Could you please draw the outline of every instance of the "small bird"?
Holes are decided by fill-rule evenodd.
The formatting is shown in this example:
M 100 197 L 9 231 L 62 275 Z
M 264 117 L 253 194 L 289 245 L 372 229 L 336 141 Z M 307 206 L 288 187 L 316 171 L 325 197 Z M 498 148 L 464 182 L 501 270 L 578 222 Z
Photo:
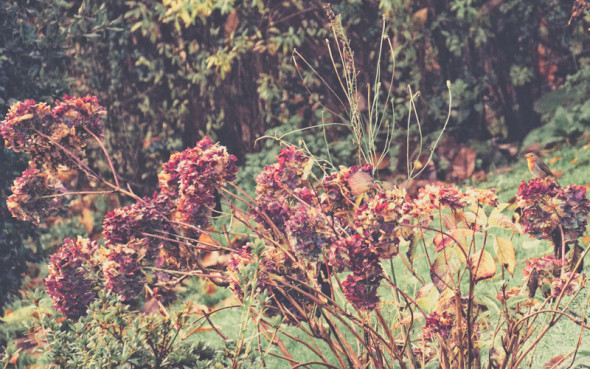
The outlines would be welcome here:
M 528 168 L 533 175 L 538 178 L 542 178 L 551 177 L 554 179 L 556 178 L 554 174 L 546 163 L 543 162 L 536 154 L 532 153 L 527 153 L 525 156 L 527 160 Z

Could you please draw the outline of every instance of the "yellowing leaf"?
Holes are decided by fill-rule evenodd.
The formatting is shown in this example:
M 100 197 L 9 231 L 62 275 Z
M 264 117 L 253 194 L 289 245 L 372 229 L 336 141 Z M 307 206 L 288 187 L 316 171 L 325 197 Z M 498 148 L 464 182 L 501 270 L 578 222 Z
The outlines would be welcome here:
M 455 294 L 452 288 L 448 288 L 441 292 L 433 310 L 440 314 L 445 311 L 449 312 L 451 311 L 455 311 Z
M 578 160 L 580 158 L 576 157 L 575 158 L 571 160 L 570 164 L 575 164 Z
M 495 236 L 494 249 L 499 261 L 506 270 L 512 275 L 514 274 L 515 264 L 516 266 L 515 250 L 512 241 L 503 237 Z
M 444 291 L 448 287 L 452 286 L 452 281 L 461 268 L 462 262 L 458 251 L 456 247 L 449 247 L 436 258 L 431 269 L 431 278 L 433 283 L 440 292 Z
M 449 231 L 457 228 L 456 223 L 455 217 L 453 215 L 449 214 L 443 214 L 442 219 L 442 221 L 446 229 L 449 230 Z
M 440 295 L 439 291 L 435 287 L 432 283 L 428 283 L 423 286 L 418 290 L 416 298 L 416 303 L 426 312 L 431 313 L 434 309 Z
M 473 231 L 468 229 L 460 228 L 461 229 L 456 229 L 450 232 L 451 236 L 459 243 L 458 245 L 464 252 L 457 250 L 459 253 L 459 257 L 462 263 L 465 261 L 465 257 L 463 253 L 467 254 L 469 249 L 469 244 L 468 240 L 472 240 L 471 239 L 473 235 Z
M 418 170 L 422 168 L 423 166 L 423 165 L 420 160 L 415 160 L 414 159 L 413 164 L 414 169 Z
M 484 227 L 487 221 L 485 213 L 482 209 L 479 209 L 478 213 L 477 214 L 473 212 L 468 211 L 464 212 L 464 218 L 467 225 L 467 226 L 471 227 L 475 224 L 479 227 Z
M 507 215 L 500 213 L 495 213 L 490 216 L 489 221 L 489 227 L 497 227 L 521 234 L 522 233 L 519 227 L 516 226 Z
M 312 171 L 314 164 L 313 160 L 309 159 L 304 168 L 302 176 L 301 175 L 302 180 L 307 180 Z
M 449 237 L 441 233 L 439 233 L 434 237 L 433 242 L 435 246 L 435 252 L 438 252 L 444 249 L 454 241 Z
M 470 257 L 470 263 L 475 273 L 475 280 L 477 281 L 485 279 L 490 278 L 495 274 L 496 270 L 496 265 L 493 258 L 489 252 L 482 250 Z M 483 252 L 483 255 L 480 254 Z

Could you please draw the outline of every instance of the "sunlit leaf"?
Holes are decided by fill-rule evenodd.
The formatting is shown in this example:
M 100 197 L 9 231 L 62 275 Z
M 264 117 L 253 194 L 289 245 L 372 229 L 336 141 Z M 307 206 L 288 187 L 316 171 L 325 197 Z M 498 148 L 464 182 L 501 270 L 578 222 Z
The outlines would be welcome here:
M 453 241 L 450 237 L 445 235 L 441 233 L 437 233 L 433 240 L 433 242 L 435 246 L 435 252 L 440 252 L 453 242 Z
M 422 168 L 423 166 L 423 164 L 418 160 L 414 160 L 412 164 L 413 164 L 414 169 L 418 170 Z
M 507 202 L 503 203 L 501 203 L 493 209 L 490 215 L 490 217 L 494 216 L 496 214 L 500 213 L 510 206 L 511 204 Z
M 456 247 L 447 247 L 435 260 L 431 269 L 431 278 L 433 283 L 436 287 L 441 292 L 452 285 L 452 281 L 461 268 L 462 264 L 460 254 Z
M 495 236 L 494 249 L 499 261 L 506 270 L 513 276 L 516 263 L 515 250 L 512 241 L 503 237 Z
M 416 297 L 416 303 L 425 311 L 429 313 L 433 311 L 434 307 L 437 302 L 440 295 L 438 290 L 431 282 L 422 286 L 418 291 Z
M 491 278 L 495 274 L 496 270 L 496 265 L 494 260 L 490 253 L 484 250 L 480 250 L 470 258 L 470 264 L 475 272 L 475 280 L 478 281 L 485 279 Z
M 433 310 L 440 314 L 445 311 L 455 311 L 455 294 L 452 288 L 447 288 L 441 292 L 439 297 L 435 305 Z
M 489 228 L 496 227 L 502 228 L 512 232 L 518 233 L 522 233 L 519 227 L 512 222 L 510 218 L 506 215 L 501 213 L 497 213 L 491 215 L 489 219 Z
M 458 242 L 458 246 L 464 251 L 461 253 L 459 249 L 459 256 L 462 263 L 466 260 L 464 254 L 468 254 L 469 246 L 469 242 L 473 236 L 473 231 L 469 229 L 456 229 L 450 232 L 451 236 Z
M 444 214 L 442 218 L 442 221 L 446 229 L 449 230 L 449 231 L 457 228 L 456 224 L 456 220 L 454 216 L 450 214 Z
M 314 165 L 314 161 L 312 160 L 308 160 L 303 170 L 303 173 L 301 177 L 302 180 L 307 180 L 312 171 Z

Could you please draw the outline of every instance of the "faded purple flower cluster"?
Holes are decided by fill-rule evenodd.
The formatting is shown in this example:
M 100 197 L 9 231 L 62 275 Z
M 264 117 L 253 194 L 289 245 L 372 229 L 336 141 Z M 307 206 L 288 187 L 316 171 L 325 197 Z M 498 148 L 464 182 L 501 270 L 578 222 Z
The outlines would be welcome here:
M 383 277 L 383 271 L 380 263 L 379 256 L 368 237 L 362 237 L 358 234 L 339 240 L 335 248 L 339 251 L 340 256 L 336 258 L 336 266 L 340 268 L 347 267 L 351 272 L 342 283 L 344 294 L 349 302 L 350 302 L 356 307 L 363 310 L 372 310 L 376 308 L 379 301 L 377 290 Z M 342 260 L 347 264 L 339 263 L 337 260 Z
M 3 137 L 7 147 L 17 152 L 24 152 L 31 156 L 33 166 L 25 171 L 22 176 L 16 179 L 12 188 L 13 193 L 8 202 L 9 209 L 16 218 L 38 224 L 46 217 L 53 215 L 62 208 L 65 197 L 61 196 L 66 191 L 58 176 L 58 168 L 62 166 L 76 168 L 84 153 L 82 149 L 92 137 L 102 138 L 101 120 L 105 113 L 104 108 L 99 105 L 96 97 L 73 98 L 66 95 L 62 102 L 58 101 L 53 109 L 43 103 L 36 104 L 33 100 L 27 100 L 13 104 L 5 118 L 0 124 L 0 133 Z
M 440 314 L 436 312 L 429 314 L 426 318 L 426 322 L 422 332 L 422 336 L 425 340 L 429 341 L 433 341 L 437 334 L 443 339 L 446 339 L 449 335 L 454 324 L 454 320 L 452 315 L 445 311 Z
M 118 244 L 112 245 L 106 255 L 106 260 L 102 265 L 105 282 L 105 286 L 108 290 L 120 295 L 123 302 L 130 302 L 136 299 L 140 295 L 143 290 L 146 279 L 142 269 L 142 261 L 152 249 L 147 238 L 134 239 L 126 244 Z
M 75 240 L 66 238 L 63 245 L 51 258 L 48 268 L 49 274 L 45 281 L 47 291 L 53 300 L 54 308 L 68 318 L 75 320 L 85 314 L 87 308 L 97 295 L 97 288 L 100 284 L 98 277 L 100 265 L 95 255 L 100 248 L 96 242 L 85 239 L 79 239 Z
M 166 218 L 171 212 L 171 203 L 168 197 L 161 196 L 156 193 L 152 198 L 147 197 L 137 203 L 116 209 L 107 213 L 104 219 L 103 226 L 103 234 L 105 238 L 107 246 L 119 244 L 127 244 L 135 239 L 148 238 L 151 240 L 151 248 L 148 254 L 152 256 L 155 254 L 154 250 L 161 242 L 159 238 L 146 236 L 146 234 L 158 235 L 162 236 L 162 232 L 168 232 L 171 228 Z
M 302 204 L 294 210 L 292 215 L 285 224 L 285 231 L 288 239 L 296 252 L 308 260 L 317 260 L 318 256 L 335 240 L 331 225 L 335 220 L 331 217 L 325 216 L 318 207 L 309 206 L 305 204 Z
M 61 181 L 46 172 L 41 172 L 37 169 L 33 167 L 24 171 L 20 177 L 16 178 L 11 188 L 12 194 L 7 200 L 7 206 L 15 218 L 24 221 L 29 221 L 38 225 L 43 219 L 57 214 L 64 208 L 64 204 L 66 197 L 62 196 L 66 191 Z
M 214 205 L 215 192 L 235 177 L 237 170 L 235 157 L 228 154 L 224 148 L 205 138 L 194 147 L 173 155 L 159 176 L 161 191 L 151 197 L 146 197 L 133 204 L 113 210 L 105 216 L 103 227 L 105 247 L 101 248 L 92 241 L 66 239 L 58 252 L 51 258 L 50 275 L 46 281 L 47 290 L 54 300 L 55 308 L 70 319 L 78 319 L 97 295 L 97 289 L 102 286 L 107 290 L 120 295 L 123 302 L 134 303 L 140 297 L 146 283 L 159 285 L 152 289 L 154 297 L 168 297 L 172 294 L 165 285 L 171 278 L 164 270 L 151 271 L 145 267 L 152 267 L 177 271 L 187 271 L 195 268 L 198 248 L 185 244 L 186 236 L 194 234 L 193 230 L 207 225 L 211 209 Z M 66 114 L 73 128 L 78 124 L 77 114 Z M 30 169 L 25 175 L 44 177 L 35 169 Z M 24 200 L 27 205 L 33 204 L 28 198 Z M 182 224 L 170 222 L 181 219 Z
M 305 156 L 303 152 L 291 146 L 282 149 L 277 157 L 277 163 L 268 166 L 257 176 L 256 181 L 257 185 L 256 190 L 257 195 L 255 208 L 253 209 L 255 220 L 267 229 L 272 230 L 275 226 L 279 231 L 284 231 L 286 223 L 292 212 L 292 209 L 298 201 L 295 196 L 295 190 L 303 187 L 303 177 L 311 159 Z
M 387 232 L 393 229 L 402 215 L 400 206 L 406 195 L 401 191 L 382 191 L 378 194 L 371 172 L 371 166 L 346 168 L 341 167 L 339 172 L 326 176 L 317 187 L 313 187 L 306 178 L 309 173 L 311 161 L 303 152 L 293 147 L 287 147 L 282 150 L 277 159 L 277 163 L 267 167 L 257 178 L 256 219 L 265 229 L 283 232 L 293 251 L 302 257 L 302 262 L 326 260 L 330 267 L 351 273 L 342 284 L 346 298 L 358 308 L 367 310 L 374 309 L 378 302 L 377 289 L 382 279 L 380 256 L 388 258 L 398 253 L 394 243 L 395 235 L 391 236 Z M 306 274 L 298 265 L 290 265 L 291 276 Z M 291 299 L 283 299 L 285 303 L 284 309 L 293 311 Z M 302 279 L 298 286 L 303 289 L 305 285 Z M 357 229 L 364 233 L 363 237 L 358 236 Z M 395 199 L 396 203 L 388 204 L 389 200 Z M 318 274 L 319 270 L 309 269 Z
M 65 95 L 62 102 L 58 101 L 53 109 L 43 103 L 36 104 L 32 99 L 15 103 L 10 109 L 5 119 L 0 125 L 0 133 L 4 137 L 7 147 L 15 151 L 28 153 L 37 167 L 55 173 L 60 165 L 77 168 L 76 161 L 72 157 L 81 158 L 85 157 L 82 149 L 94 135 L 98 138 L 102 138 L 102 127 L 101 120 L 105 113 L 105 109 L 99 105 L 96 97 L 88 96 L 81 98 L 70 97 Z
M 222 147 L 205 137 L 192 148 L 173 154 L 168 162 L 164 164 L 159 177 L 161 191 L 130 205 L 116 209 L 105 216 L 103 227 L 107 250 L 106 259 L 103 269 L 107 289 L 119 294 L 126 303 L 135 300 L 142 290 L 146 280 L 145 266 L 177 271 L 185 271 L 194 269 L 198 251 L 195 247 L 188 247 L 181 242 L 188 236 L 198 234 L 197 230 L 208 225 L 211 209 L 215 204 L 216 191 L 235 178 L 237 170 L 235 157 L 231 155 Z M 149 279 L 154 282 L 165 283 L 171 278 L 168 274 L 158 270 Z M 160 294 L 169 294 L 164 288 L 157 288 Z M 175 236 L 181 234 L 185 237 L 175 242 Z
M 565 235 L 564 243 L 569 244 L 577 244 L 577 239 L 584 234 L 588 220 L 590 209 L 590 203 L 586 196 L 586 188 L 582 186 L 571 185 L 564 188 L 559 187 L 552 178 L 537 178 L 527 182 L 523 181 L 520 186 L 518 192 L 517 204 L 522 214 L 521 219 L 525 232 L 539 239 L 555 239 L 553 232 Z
M 292 147 L 285 147 L 280 153 L 275 164 L 266 167 L 257 178 L 256 204 L 254 208 L 254 219 L 275 242 L 267 242 L 268 249 L 282 249 L 295 254 L 306 268 L 313 262 L 320 262 L 307 270 L 300 270 L 304 266 L 293 264 L 290 268 L 292 276 L 297 274 L 296 270 L 307 275 L 307 280 L 312 280 L 320 274 L 317 265 L 324 263 L 337 273 L 349 273 L 341 284 L 345 296 L 357 309 L 373 310 L 379 302 L 377 291 L 383 277 L 381 262 L 397 255 L 402 242 L 411 240 L 414 235 L 413 225 L 417 221 L 424 226 L 444 207 L 454 210 L 462 209 L 470 204 L 482 207 L 486 205 L 497 206 L 497 198 L 494 192 L 472 189 L 462 192 L 451 186 L 428 186 L 420 191 L 416 200 L 409 199 L 404 190 L 392 185 L 383 186 L 372 176 L 372 166 L 340 167 L 338 171 L 327 175 L 317 184 L 309 182 L 312 161 L 302 151 Z M 293 310 L 291 302 L 282 307 L 288 311 Z M 246 258 L 239 256 L 239 265 L 243 265 Z M 302 289 L 307 284 L 302 279 L 298 285 Z M 235 270 L 230 278 L 235 283 Z M 266 268 L 266 273 L 278 268 Z M 287 245 L 276 247 L 286 241 Z M 282 271 L 276 275 L 287 275 Z
M 168 162 L 163 165 L 163 170 L 158 176 L 162 195 L 168 197 L 174 205 L 172 212 L 172 219 L 189 226 L 184 230 L 193 236 L 199 232 L 191 232 L 192 227 L 203 228 L 209 224 L 209 216 L 215 205 L 215 197 L 217 190 L 225 186 L 228 181 L 233 181 L 237 175 L 236 157 L 227 153 L 226 149 L 218 144 L 214 144 L 210 138 L 206 137 L 197 143 L 194 148 L 190 148 L 182 152 L 173 154 Z

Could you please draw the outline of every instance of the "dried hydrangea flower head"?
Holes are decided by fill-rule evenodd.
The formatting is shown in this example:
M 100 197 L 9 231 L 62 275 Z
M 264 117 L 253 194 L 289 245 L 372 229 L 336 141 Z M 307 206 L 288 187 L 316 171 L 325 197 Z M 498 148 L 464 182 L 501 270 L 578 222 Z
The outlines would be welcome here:
M 11 187 L 12 193 L 7 200 L 7 207 L 15 218 L 24 221 L 29 221 L 37 225 L 41 223 L 46 218 L 57 214 L 62 210 L 67 199 L 63 195 L 66 191 L 61 181 L 57 178 L 45 172 L 41 172 L 36 168 L 32 167 L 23 172 L 21 176 L 15 179 L 13 186 Z
M 98 99 L 94 96 L 88 96 L 81 98 L 70 97 L 66 95 L 61 101 L 57 101 L 53 109 L 43 103 L 36 104 L 32 99 L 15 103 L 10 109 L 4 121 L 0 122 L 0 134 L 4 137 L 7 147 L 17 152 L 24 152 L 30 155 L 32 160 L 38 168 L 48 170 L 55 174 L 61 166 L 77 169 L 77 160 L 86 156 L 82 149 L 92 139 L 102 139 L 102 120 L 105 114 L 105 109 L 98 104 Z
M 97 288 L 100 284 L 98 277 L 101 268 L 100 262 L 94 257 L 100 247 L 95 241 L 79 238 L 75 240 L 66 238 L 62 246 L 51 258 L 48 267 L 49 274 L 45 281 L 46 288 L 53 301 L 54 308 L 69 319 L 76 320 L 86 313 L 86 309 L 97 296 Z

